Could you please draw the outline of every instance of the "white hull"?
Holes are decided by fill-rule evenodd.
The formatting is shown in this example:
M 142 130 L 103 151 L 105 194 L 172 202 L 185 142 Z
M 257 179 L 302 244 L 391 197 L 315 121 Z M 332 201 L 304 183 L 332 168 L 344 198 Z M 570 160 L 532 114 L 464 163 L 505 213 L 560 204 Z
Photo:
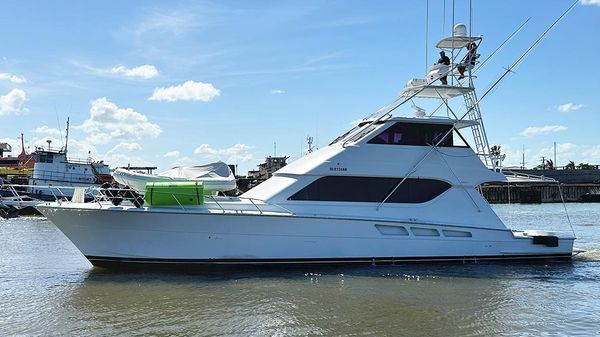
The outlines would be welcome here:
M 119 263 L 193 263 L 210 264 L 231 263 L 235 264 L 302 263 L 335 263 L 382 261 L 389 262 L 411 260 L 441 260 L 506 259 L 570 257 L 574 239 L 570 237 L 560 238 L 558 247 L 549 247 L 543 244 L 533 244 L 533 239 L 519 232 L 515 233 L 507 229 L 489 229 L 436 224 L 396 222 L 378 220 L 350 219 L 296 216 L 283 213 L 225 214 L 205 210 L 196 212 L 184 211 L 176 209 L 116 208 L 91 209 L 63 204 L 63 206 L 38 207 L 77 247 L 94 265 L 101 265 Z M 469 233 L 470 237 L 451 237 L 448 233 Z

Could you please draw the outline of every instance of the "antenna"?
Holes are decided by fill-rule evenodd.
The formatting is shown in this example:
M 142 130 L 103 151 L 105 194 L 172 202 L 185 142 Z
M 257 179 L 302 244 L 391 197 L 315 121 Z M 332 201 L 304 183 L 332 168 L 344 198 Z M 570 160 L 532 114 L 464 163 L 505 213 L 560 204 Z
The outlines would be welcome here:
M 427 74 L 428 64 L 428 44 L 429 46 L 428 39 L 428 33 L 429 13 L 429 0 L 427 0 L 426 3 L 426 16 L 425 35 L 425 46 L 426 44 L 425 53 L 425 74 Z
M 451 60 L 452 60 L 451 63 L 454 62 L 454 42 L 455 44 L 454 38 L 455 34 L 454 30 L 455 22 L 455 0 L 452 0 L 452 41 Z M 454 85 L 454 76 L 452 76 L 451 79 L 451 85 Z
M 57 125 L 59 133 L 61 144 L 62 146 L 62 135 L 61 124 L 59 116 L 57 112 L 56 106 L 56 104 L 54 108 L 57 121 Z
M 473 24 L 472 15 L 472 0 L 469 0 L 469 36 L 472 36 L 472 28 Z
M 445 31 L 445 22 L 446 14 L 446 0 L 443 0 L 443 5 L 442 26 L 442 30 L 441 37 L 444 37 Z
M 65 145 L 64 150 L 65 156 L 67 153 L 68 146 L 69 128 L 69 118 L 70 120 L 69 116 L 67 119 L 66 128 Z

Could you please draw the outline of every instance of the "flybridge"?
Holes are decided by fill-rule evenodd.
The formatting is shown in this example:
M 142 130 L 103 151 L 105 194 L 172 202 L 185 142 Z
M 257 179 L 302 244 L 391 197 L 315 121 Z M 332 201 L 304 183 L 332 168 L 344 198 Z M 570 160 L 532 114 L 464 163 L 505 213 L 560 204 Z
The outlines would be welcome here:
M 494 169 L 499 158 L 492 159 L 479 105 L 479 100 L 476 94 L 473 75 L 479 63 L 478 47 L 482 40 L 482 36 L 469 36 L 465 24 L 456 24 L 453 30 L 452 36 L 441 39 L 435 46 L 440 49 L 440 59 L 427 69 L 426 77 L 421 79 L 417 78 L 411 79 L 400 93 L 396 100 L 360 121 L 355 127 L 334 140 L 331 144 L 343 141 L 344 147 L 350 142 L 356 142 L 374 130 L 379 125 L 390 120 L 401 122 L 450 125 L 456 130 L 467 127 L 471 127 L 475 152 L 487 167 Z M 416 118 L 402 117 L 393 117 L 394 113 L 408 102 L 412 103 Z M 438 106 L 428 110 L 416 105 L 417 99 L 435 99 L 440 102 Z M 450 105 L 450 99 L 463 96 L 464 103 L 454 107 Z M 443 144 L 445 137 L 451 137 L 451 130 L 438 141 Z M 452 57 L 446 57 L 446 52 Z

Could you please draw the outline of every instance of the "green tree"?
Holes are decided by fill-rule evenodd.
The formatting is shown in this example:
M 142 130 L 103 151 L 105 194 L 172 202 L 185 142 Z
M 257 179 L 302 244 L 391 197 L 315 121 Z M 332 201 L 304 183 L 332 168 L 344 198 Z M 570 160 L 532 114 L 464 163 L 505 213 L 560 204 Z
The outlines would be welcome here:
M 564 169 L 570 170 L 574 170 L 576 169 L 576 165 L 574 161 L 568 161 L 570 162 L 566 165 L 565 165 Z
M 596 169 L 596 166 L 586 163 L 581 163 L 577 165 L 577 168 L 581 170 L 587 170 Z
M 533 169 L 540 170 L 553 170 L 555 169 L 553 160 L 549 159 L 543 159 L 541 164 L 540 164 Z

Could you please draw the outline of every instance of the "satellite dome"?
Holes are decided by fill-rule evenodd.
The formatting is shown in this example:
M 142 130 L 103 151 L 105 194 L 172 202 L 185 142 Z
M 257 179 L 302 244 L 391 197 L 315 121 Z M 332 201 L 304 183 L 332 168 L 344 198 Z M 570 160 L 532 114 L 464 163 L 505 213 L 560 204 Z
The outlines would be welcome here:
M 467 36 L 467 28 L 465 24 L 459 23 L 454 26 L 454 31 L 453 36 L 463 37 Z

